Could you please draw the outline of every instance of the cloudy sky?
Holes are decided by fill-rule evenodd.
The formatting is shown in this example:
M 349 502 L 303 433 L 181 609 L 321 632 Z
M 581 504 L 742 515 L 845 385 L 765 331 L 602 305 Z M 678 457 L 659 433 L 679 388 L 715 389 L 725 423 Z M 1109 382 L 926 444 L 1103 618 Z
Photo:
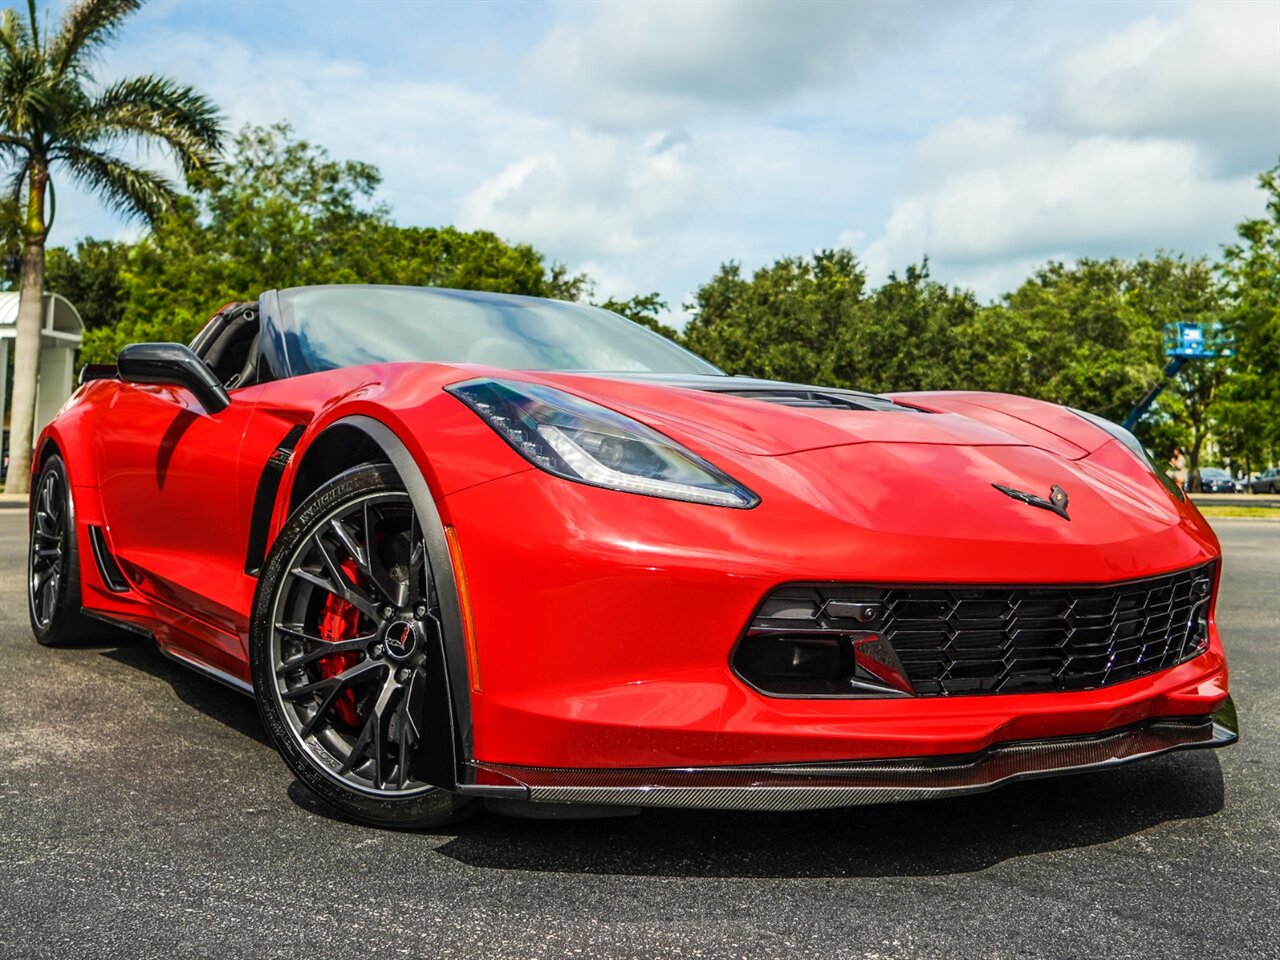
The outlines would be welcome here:
M 1158 249 L 1211 254 L 1231 238 L 1234 223 L 1263 209 L 1255 175 L 1280 159 L 1280 2 L 1094 3 L 831 2 L 431 3 L 156 0 L 136 18 L 104 63 L 104 74 L 158 70 L 200 86 L 222 106 L 232 127 L 285 120 L 338 157 L 370 160 L 384 171 L 383 195 L 401 224 L 490 229 L 595 276 L 601 296 L 657 290 L 676 308 L 727 259 L 753 269 L 778 257 L 836 245 L 852 247 L 875 279 L 928 255 L 935 277 L 995 297 L 1047 259 L 1151 253 Z M 92 204 L 69 200 L 64 189 L 56 240 L 120 234 L 124 227 Z

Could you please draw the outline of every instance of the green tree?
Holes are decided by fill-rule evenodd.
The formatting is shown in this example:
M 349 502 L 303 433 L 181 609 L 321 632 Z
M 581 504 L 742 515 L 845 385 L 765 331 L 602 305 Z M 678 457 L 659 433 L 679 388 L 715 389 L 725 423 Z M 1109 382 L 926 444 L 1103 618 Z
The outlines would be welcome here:
M 697 290 L 692 307 L 696 312 L 685 331 L 683 343 L 729 372 L 875 391 L 937 389 L 971 385 L 966 371 L 955 362 L 956 351 L 979 308 L 970 292 L 946 288 L 930 278 L 927 262 L 909 267 L 902 275 L 894 274 L 879 288 L 868 292 L 865 273 L 848 250 L 827 250 L 808 258 L 784 258 L 744 279 L 738 264 L 724 264 L 714 278 Z
M 866 284 L 865 272 L 848 250 L 824 250 L 810 257 L 789 257 L 756 271 L 750 280 L 743 277 L 739 263 L 725 263 L 714 277 L 696 291 L 691 308 L 695 312 L 684 333 L 684 345 L 730 373 L 803 382 L 824 381 L 836 386 L 834 368 L 841 359 L 839 345 L 841 334 L 857 313 Z
M 124 294 L 120 280 L 131 246 L 123 241 L 89 239 L 80 240 L 73 249 L 58 247 L 47 250 L 45 281 L 46 290 L 63 295 L 75 305 L 88 330 L 114 326 L 122 319 L 125 307 Z
M 1056 262 L 1048 263 L 998 304 L 982 310 L 973 326 L 968 363 L 983 388 L 1021 394 L 1084 409 L 1120 421 L 1159 374 L 1160 331 L 1132 297 L 1137 281 L 1133 265 L 1117 259 L 1101 261 L 1084 259 L 1071 266 Z
M 463 232 L 452 228 L 405 228 L 394 225 L 386 208 L 373 201 L 381 176 L 372 164 L 333 159 L 326 150 L 296 137 L 285 123 L 269 127 L 246 128 L 234 138 L 225 164 L 192 178 L 192 194 L 131 249 L 118 276 L 125 303 L 121 320 L 113 326 L 89 331 L 82 356 L 85 361 L 110 362 L 126 343 L 153 340 L 188 341 L 216 308 L 227 302 L 254 299 L 264 290 L 312 284 L 353 282 L 444 286 L 577 300 L 587 287 L 586 276 L 571 275 L 526 244 L 508 245 L 490 232 Z
M 29 0 L 26 19 L 7 8 L 0 19 L 0 151 L 12 168 L 13 193 L 21 205 L 22 223 L 20 302 L 17 320 L 9 469 L 5 480 L 8 493 L 28 490 L 42 302 L 45 283 L 45 243 L 55 210 L 52 174 L 59 171 L 121 213 L 151 221 L 175 205 L 176 189 L 166 177 L 121 158 L 119 148 L 135 144 L 164 149 L 188 175 L 212 164 L 220 145 L 221 129 L 214 105 L 193 89 L 154 75 L 135 76 L 99 88 L 91 74 L 92 58 L 115 34 L 126 18 L 140 7 L 140 0 L 82 0 L 69 7 L 53 35 L 43 38 L 35 0 Z
M 596 305 L 625 317 L 678 343 L 682 342 L 681 336 L 677 330 L 661 322 L 657 317 L 668 310 L 668 304 L 656 291 L 648 294 L 637 295 L 625 300 L 610 298 Z
M 1194 489 L 1198 489 L 1200 464 L 1203 451 L 1219 415 L 1220 393 L 1229 376 L 1230 367 L 1221 359 L 1192 360 L 1186 364 L 1161 395 L 1156 416 L 1148 418 L 1138 429 L 1140 437 L 1160 454 L 1167 454 L 1164 446 L 1172 438 L 1186 454 L 1188 474 Z M 1155 331 L 1162 331 L 1167 323 L 1190 322 L 1208 326 L 1220 323 L 1223 315 L 1222 291 L 1212 267 L 1207 260 L 1160 254 L 1153 258 L 1139 260 L 1133 266 L 1129 300 Z M 1157 356 L 1157 364 L 1165 360 L 1162 347 Z
M 1237 242 L 1225 247 L 1219 269 L 1227 288 L 1227 325 L 1234 335 L 1237 354 L 1232 364 L 1234 376 L 1225 390 L 1225 417 L 1232 426 L 1236 449 L 1259 467 L 1280 458 L 1280 164 L 1258 177 L 1266 198 L 1265 216 L 1244 221 L 1237 228 Z
M 967 340 L 967 333 L 980 308 L 972 292 L 948 287 L 930 278 L 927 260 L 918 265 L 909 265 L 903 274 L 891 273 L 886 282 L 869 294 L 841 333 L 830 369 L 837 383 L 874 392 L 959 389 L 975 388 L 974 370 L 957 361 Z

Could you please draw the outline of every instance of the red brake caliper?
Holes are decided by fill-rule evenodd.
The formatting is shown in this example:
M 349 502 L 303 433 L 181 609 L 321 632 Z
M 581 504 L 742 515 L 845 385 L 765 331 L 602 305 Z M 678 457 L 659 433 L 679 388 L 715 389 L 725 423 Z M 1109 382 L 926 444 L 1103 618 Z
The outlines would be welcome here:
M 334 642 L 349 639 L 358 636 L 361 615 L 359 609 L 334 594 L 328 594 L 322 607 L 318 633 L 323 640 Z M 355 652 L 344 652 L 321 658 L 317 663 L 321 676 L 325 678 L 336 676 L 356 663 L 358 656 Z M 361 718 L 357 709 L 354 690 L 349 689 L 340 694 L 333 707 L 344 722 L 354 727 L 361 726 Z M 349 558 L 340 565 L 352 583 L 359 583 L 358 568 L 354 560 Z

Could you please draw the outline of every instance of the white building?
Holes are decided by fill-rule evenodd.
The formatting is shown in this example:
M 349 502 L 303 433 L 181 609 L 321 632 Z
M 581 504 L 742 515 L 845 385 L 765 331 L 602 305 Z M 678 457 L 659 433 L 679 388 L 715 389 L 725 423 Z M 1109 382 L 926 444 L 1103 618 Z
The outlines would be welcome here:
M 76 308 L 64 296 L 47 292 L 44 296 L 44 314 L 41 330 L 34 436 L 52 419 L 74 388 L 75 356 L 83 338 L 84 324 Z M 18 292 L 0 292 L 0 413 L 5 410 L 9 385 L 8 374 L 15 336 L 19 299 Z

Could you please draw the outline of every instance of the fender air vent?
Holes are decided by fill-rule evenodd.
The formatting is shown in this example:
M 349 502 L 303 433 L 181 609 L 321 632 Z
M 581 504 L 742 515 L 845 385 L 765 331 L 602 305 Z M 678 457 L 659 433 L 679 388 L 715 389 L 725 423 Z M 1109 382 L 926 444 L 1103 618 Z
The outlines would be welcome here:
M 106 543 L 105 536 L 101 527 L 96 525 L 88 525 L 89 536 L 96 565 L 103 583 L 113 592 L 121 593 L 129 591 L 130 587 Z

